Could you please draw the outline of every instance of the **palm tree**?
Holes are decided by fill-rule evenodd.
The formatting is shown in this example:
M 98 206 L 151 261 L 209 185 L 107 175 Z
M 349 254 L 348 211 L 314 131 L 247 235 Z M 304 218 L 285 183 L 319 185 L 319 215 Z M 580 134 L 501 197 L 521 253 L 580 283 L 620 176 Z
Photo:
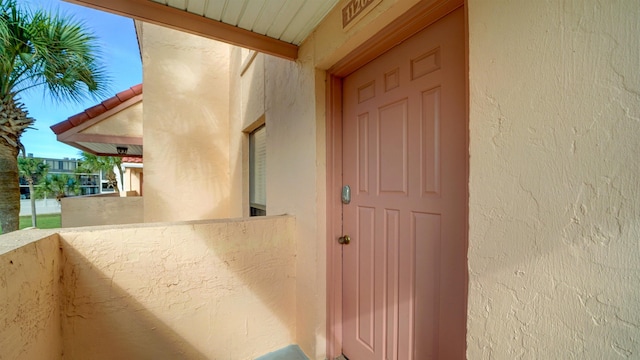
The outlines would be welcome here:
M 27 181 L 29 189 L 32 219 L 32 226 L 37 228 L 36 209 L 36 195 L 34 187 L 35 184 L 45 178 L 50 167 L 41 159 L 20 157 L 18 160 L 19 175 Z
M 36 194 L 45 196 L 52 195 L 55 197 L 58 202 L 63 198 L 69 196 L 79 195 L 81 190 L 77 180 L 75 177 L 71 177 L 67 174 L 53 174 L 46 177 L 40 182 L 38 187 L 36 190 Z
M 40 9 L 31 11 L 19 6 L 16 0 L 0 0 L 0 227 L 6 232 L 17 230 L 19 225 L 19 190 L 17 157 L 21 148 L 20 137 L 35 121 L 28 116 L 27 108 L 19 101 L 22 91 L 42 89 L 54 100 L 61 101 L 66 100 L 79 101 L 88 97 L 95 97 L 105 94 L 106 78 L 104 68 L 99 64 L 100 56 L 94 44 L 95 39 L 82 22 L 57 14 L 50 14 Z
M 108 182 L 108 186 L 113 188 L 119 192 L 123 185 L 123 179 L 122 158 L 109 156 L 99 156 L 86 152 L 82 152 L 81 155 L 80 165 L 75 172 L 85 172 L 89 173 L 96 172 L 101 172 L 105 174 Z

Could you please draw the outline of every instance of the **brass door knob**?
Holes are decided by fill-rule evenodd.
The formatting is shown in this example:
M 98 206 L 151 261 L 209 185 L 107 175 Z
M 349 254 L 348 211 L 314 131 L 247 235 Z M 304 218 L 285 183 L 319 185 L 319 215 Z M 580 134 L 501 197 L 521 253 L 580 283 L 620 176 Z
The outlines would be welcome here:
M 338 242 L 343 245 L 347 245 L 349 244 L 351 240 L 349 235 L 344 235 L 340 237 L 339 236 Z

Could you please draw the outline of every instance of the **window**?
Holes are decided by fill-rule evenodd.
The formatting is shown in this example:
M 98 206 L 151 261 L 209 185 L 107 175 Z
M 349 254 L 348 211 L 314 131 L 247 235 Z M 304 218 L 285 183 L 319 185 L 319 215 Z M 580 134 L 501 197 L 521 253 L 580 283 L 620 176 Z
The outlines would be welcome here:
M 249 138 L 249 188 L 250 216 L 262 216 L 266 215 L 266 127 L 263 125 L 250 133 Z

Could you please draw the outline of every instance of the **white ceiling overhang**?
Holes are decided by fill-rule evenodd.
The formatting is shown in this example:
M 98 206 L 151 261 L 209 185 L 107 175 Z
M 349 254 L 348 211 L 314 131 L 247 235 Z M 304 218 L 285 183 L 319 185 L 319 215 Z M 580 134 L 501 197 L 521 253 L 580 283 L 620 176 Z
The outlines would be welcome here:
M 292 60 L 297 58 L 298 47 L 336 4 L 340 0 L 64 0 L 69 2 L 168 27 Z

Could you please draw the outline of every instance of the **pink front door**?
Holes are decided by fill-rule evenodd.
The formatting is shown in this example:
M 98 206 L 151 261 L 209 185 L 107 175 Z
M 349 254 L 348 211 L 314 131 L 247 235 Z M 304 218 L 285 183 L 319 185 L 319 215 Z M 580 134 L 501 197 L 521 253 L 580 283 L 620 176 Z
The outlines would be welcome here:
M 351 203 L 343 205 L 343 232 L 351 236 L 351 244 L 343 246 L 343 354 L 351 360 L 400 359 L 464 359 L 465 351 L 467 269 L 466 265 L 467 201 L 467 127 L 465 107 L 464 12 L 458 9 L 345 78 L 343 84 L 343 182 L 352 188 Z

